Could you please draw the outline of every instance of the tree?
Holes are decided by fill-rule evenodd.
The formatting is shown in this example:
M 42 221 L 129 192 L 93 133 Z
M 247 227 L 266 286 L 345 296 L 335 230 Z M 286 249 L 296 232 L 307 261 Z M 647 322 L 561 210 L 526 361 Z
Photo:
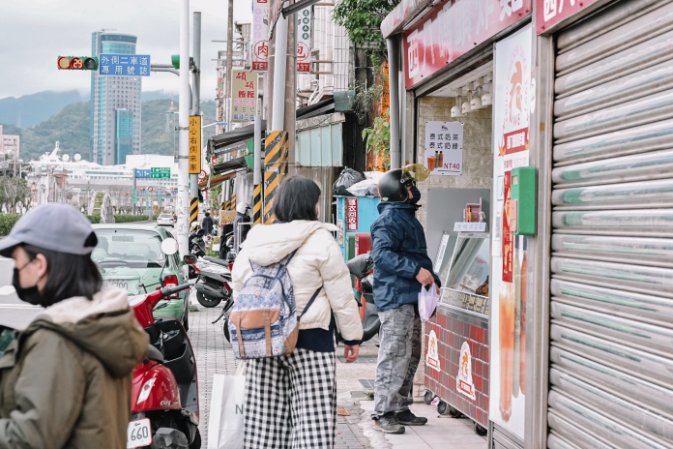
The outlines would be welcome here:
M 0 178 L 0 206 L 6 206 L 9 211 L 14 211 L 18 203 L 20 203 L 25 206 L 28 202 L 30 195 L 30 190 L 26 181 L 26 180 L 20 177 L 2 176 Z
M 345 28 L 350 39 L 355 45 L 368 48 L 374 53 L 378 53 L 380 56 L 385 57 L 386 45 L 380 30 L 381 22 L 386 16 L 399 2 L 399 0 L 343 0 L 336 4 L 334 10 L 334 21 Z

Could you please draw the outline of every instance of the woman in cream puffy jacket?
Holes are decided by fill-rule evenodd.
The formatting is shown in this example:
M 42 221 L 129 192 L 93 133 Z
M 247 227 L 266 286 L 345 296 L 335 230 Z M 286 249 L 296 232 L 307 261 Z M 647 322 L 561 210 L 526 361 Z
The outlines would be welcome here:
M 271 225 L 257 225 L 250 230 L 242 250 L 236 259 L 232 273 L 234 297 L 252 273 L 249 261 L 264 266 L 278 262 L 296 250 L 288 265 L 288 271 L 293 286 L 298 315 L 302 315 L 310 298 L 320 288 L 319 294 L 301 318 L 297 348 L 289 355 L 273 358 L 254 359 L 247 361 L 244 448 L 333 448 L 335 439 L 336 411 L 336 382 L 335 325 L 345 341 L 344 354 L 347 363 L 357 360 L 362 333 L 362 326 L 353 294 L 349 272 L 342 258 L 340 249 L 332 234 L 337 229 L 334 225 L 318 222 L 318 201 L 321 193 L 319 188 L 312 180 L 299 176 L 286 178 L 276 193 L 274 211 L 278 222 Z

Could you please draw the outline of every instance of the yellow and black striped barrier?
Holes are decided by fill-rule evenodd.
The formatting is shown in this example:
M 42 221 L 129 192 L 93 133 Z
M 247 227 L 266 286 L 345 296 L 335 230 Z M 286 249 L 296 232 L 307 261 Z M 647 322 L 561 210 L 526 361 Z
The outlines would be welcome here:
M 253 224 L 262 224 L 262 184 L 258 184 L 254 186 L 253 193 L 253 205 L 252 209 L 253 215 Z
M 191 199 L 190 204 L 190 225 L 198 220 L 198 210 L 199 202 L 197 197 L 195 197 Z
M 272 131 L 266 136 L 265 143 L 264 178 L 263 221 L 266 225 L 274 221 L 273 211 L 273 197 L 278 187 L 287 174 L 288 168 L 288 163 L 289 149 L 287 136 L 287 132 L 283 131 Z

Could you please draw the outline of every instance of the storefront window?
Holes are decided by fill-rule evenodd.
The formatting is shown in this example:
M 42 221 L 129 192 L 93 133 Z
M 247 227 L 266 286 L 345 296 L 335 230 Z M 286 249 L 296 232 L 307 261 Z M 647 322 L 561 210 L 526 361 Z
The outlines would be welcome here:
M 448 306 L 486 315 L 489 309 L 489 299 L 490 251 L 488 234 L 458 234 L 449 265 L 448 273 L 443 282 L 442 297 L 442 302 Z

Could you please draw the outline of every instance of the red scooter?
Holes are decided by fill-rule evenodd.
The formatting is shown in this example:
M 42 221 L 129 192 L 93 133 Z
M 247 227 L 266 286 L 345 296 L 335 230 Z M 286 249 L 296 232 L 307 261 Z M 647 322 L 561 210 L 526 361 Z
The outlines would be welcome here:
M 168 449 L 201 449 L 201 440 L 198 428 L 199 418 L 198 386 L 196 360 L 187 334 L 181 322 L 173 319 L 154 319 L 153 310 L 159 301 L 183 290 L 190 288 L 189 284 L 174 286 L 168 286 L 152 292 L 130 298 L 129 302 L 140 324 L 150 336 L 150 350 L 143 362 L 134 368 L 132 388 L 132 414 L 128 429 L 127 448 Z

